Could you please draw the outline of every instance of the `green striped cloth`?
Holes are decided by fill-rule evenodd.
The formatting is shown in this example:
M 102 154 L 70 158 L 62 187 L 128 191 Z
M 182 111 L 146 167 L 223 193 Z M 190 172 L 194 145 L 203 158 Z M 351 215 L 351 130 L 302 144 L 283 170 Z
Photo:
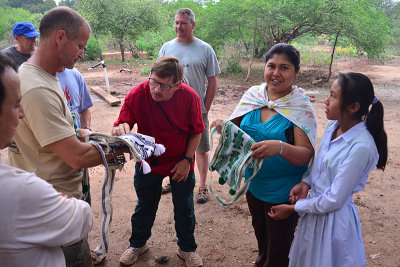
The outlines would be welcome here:
M 210 183 L 209 185 L 210 191 L 216 198 L 219 203 L 224 206 L 231 204 L 237 201 L 247 190 L 250 182 L 262 165 L 263 159 L 258 159 L 256 160 L 251 158 L 252 151 L 250 149 L 251 146 L 256 143 L 253 139 L 237 126 L 228 120 L 222 122 L 222 126 L 221 135 L 217 147 L 209 164 L 209 168 L 211 175 Z M 227 201 L 223 199 L 215 193 L 212 187 L 212 171 L 216 171 L 220 174 L 219 183 L 220 185 L 227 184 L 229 187 L 229 193 L 234 196 L 232 200 Z M 241 187 L 241 183 L 245 170 L 248 167 L 254 168 L 253 174 Z M 211 152 L 213 149 L 213 139 L 217 131 L 215 127 L 211 131 L 210 141 L 211 145 Z

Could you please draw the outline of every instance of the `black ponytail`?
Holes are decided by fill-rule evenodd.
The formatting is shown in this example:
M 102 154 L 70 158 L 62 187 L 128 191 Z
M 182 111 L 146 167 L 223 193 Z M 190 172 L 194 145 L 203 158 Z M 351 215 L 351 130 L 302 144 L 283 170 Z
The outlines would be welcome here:
M 386 165 L 388 152 L 387 145 L 387 136 L 384 127 L 383 117 L 384 115 L 384 111 L 382 103 L 374 96 L 374 89 L 372 84 L 368 77 L 359 73 L 348 73 L 339 73 L 338 82 L 342 90 L 342 108 L 343 110 L 350 105 L 356 102 L 358 102 L 360 106 L 359 110 L 354 115 L 359 121 L 365 119 L 366 121 L 367 128 L 373 137 L 379 154 L 379 159 L 376 167 L 379 169 L 384 170 Z M 371 110 L 368 109 L 372 105 Z
M 378 169 L 384 170 L 386 165 L 388 152 L 387 145 L 387 136 L 384 127 L 383 119 L 384 113 L 384 109 L 382 104 L 379 100 L 373 104 L 367 116 L 366 121 L 367 128 L 373 137 L 379 154 L 379 160 L 377 166 Z

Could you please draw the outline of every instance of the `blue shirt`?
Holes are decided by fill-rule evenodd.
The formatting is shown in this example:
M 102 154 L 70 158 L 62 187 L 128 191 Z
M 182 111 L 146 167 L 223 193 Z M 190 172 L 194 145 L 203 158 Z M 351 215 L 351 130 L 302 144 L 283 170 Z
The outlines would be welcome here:
M 71 112 L 75 114 L 77 127 L 81 128 L 79 113 L 93 106 L 93 104 L 87 87 L 83 77 L 80 72 L 74 69 L 66 69 L 62 72 L 57 72 L 56 75 L 59 80 L 61 86 L 68 103 L 69 108 Z
M 357 267 L 366 266 L 366 260 L 359 219 L 355 205 L 352 199 L 354 193 L 363 189 L 367 181 L 369 173 L 376 167 L 379 157 L 375 143 L 373 138 L 367 129 L 365 122 L 361 122 L 354 126 L 343 134 L 331 141 L 332 134 L 338 126 L 338 121 L 330 121 L 321 142 L 309 176 L 304 179 L 311 187 L 310 195 L 307 199 L 299 200 L 295 205 L 295 209 L 301 216 L 290 253 L 290 266 L 326 266 Z
M 251 182 L 248 190 L 257 198 L 263 201 L 271 203 L 284 203 L 288 201 L 291 188 L 295 185 L 300 182 L 303 174 L 306 170 L 307 166 L 296 166 L 289 163 L 278 155 L 264 159 L 262 166 Z M 240 127 L 244 131 L 249 135 L 257 142 L 265 140 L 280 140 L 284 142 L 288 142 L 284 132 L 291 127 L 297 127 L 293 123 L 278 113 L 264 123 L 261 120 L 261 109 L 256 109 L 244 115 Z M 245 174 L 245 178 L 247 179 L 253 174 L 253 169 L 247 167 Z

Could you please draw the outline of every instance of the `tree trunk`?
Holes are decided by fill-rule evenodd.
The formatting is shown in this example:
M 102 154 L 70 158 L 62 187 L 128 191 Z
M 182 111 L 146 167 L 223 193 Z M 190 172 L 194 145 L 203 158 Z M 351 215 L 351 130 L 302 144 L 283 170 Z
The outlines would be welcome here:
M 123 62 L 125 62 L 124 51 L 124 35 L 122 35 L 119 41 L 121 56 L 122 63 Z
M 329 72 L 327 80 L 329 83 L 329 81 L 331 77 L 332 71 L 332 67 L 334 56 L 335 50 L 337 43 L 338 37 L 340 33 L 340 31 L 338 31 L 336 35 L 336 36 L 332 52 L 331 56 L 331 60 L 329 68 Z
M 124 54 L 124 47 L 123 43 L 119 42 L 121 43 L 119 43 L 120 47 L 121 59 L 123 63 L 125 61 Z
M 255 48 L 256 44 L 255 46 L 256 38 L 256 29 L 255 27 L 253 38 L 252 52 L 251 59 L 250 63 L 249 63 L 247 75 L 245 81 L 247 82 L 249 79 L 251 73 L 251 69 L 253 61 L 255 54 Z
M 134 58 L 139 58 L 139 55 L 138 50 L 136 46 L 135 42 L 134 40 L 133 45 L 130 41 L 129 45 L 129 49 L 131 53 L 131 57 Z

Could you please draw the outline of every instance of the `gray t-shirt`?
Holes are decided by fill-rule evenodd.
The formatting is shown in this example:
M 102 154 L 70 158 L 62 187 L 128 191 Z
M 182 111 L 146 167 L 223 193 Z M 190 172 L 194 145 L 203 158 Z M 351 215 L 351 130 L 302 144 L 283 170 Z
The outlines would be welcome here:
M 31 56 L 31 54 L 24 54 L 18 51 L 15 47 L 15 45 L 14 45 L 12 46 L 11 46 L 2 50 L 1 53 L 8 56 L 14 60 L 18 66 L 18 67 L 28 60 Z
M 206 94 L 206 77 L 212 77 L 221 73 L 216 55 L 212 47 L 202 40 L 196 38 L 193 42 L 186 44 L 181 44 L 175 39 L 172 40 L 164 44 L 160 50 L 158 57 L 159 58 L 166 55 L 177 57 L 182 62 L 184 69 L 184 74 L 188 81 L 190 86 L 197 92 L 201 99 L 202 113 L 206 113 L 204 102 Z

